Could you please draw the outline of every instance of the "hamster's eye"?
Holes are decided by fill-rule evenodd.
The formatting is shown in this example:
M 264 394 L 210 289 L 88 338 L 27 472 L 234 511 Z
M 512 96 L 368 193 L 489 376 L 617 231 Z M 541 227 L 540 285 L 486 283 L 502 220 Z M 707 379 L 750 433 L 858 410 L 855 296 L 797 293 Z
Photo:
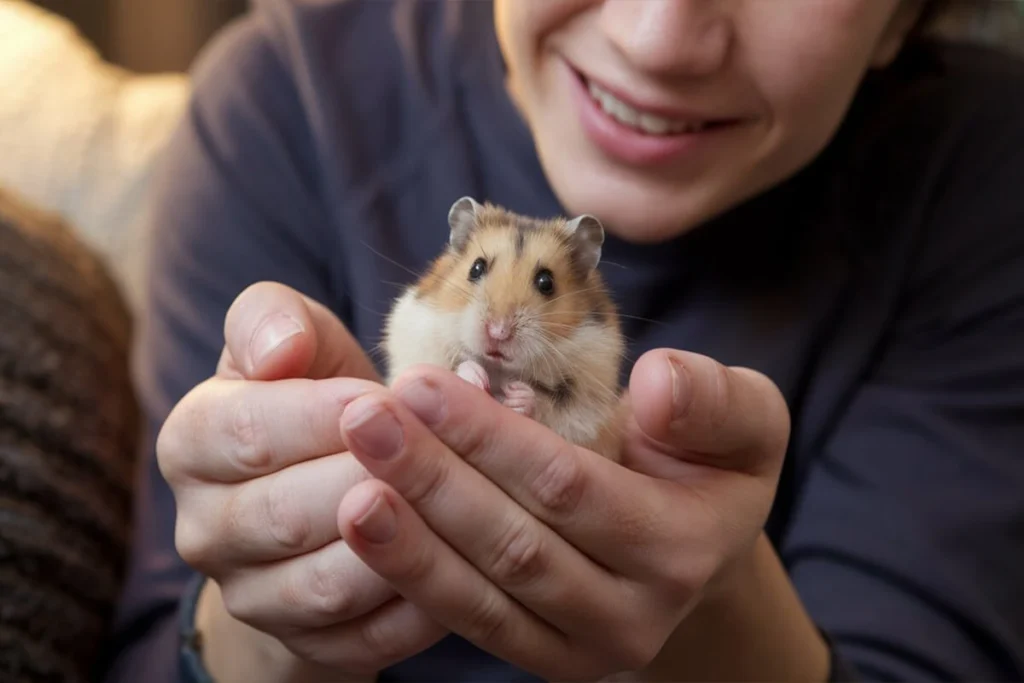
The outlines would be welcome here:
M 469 281 L 476 281 L 486 273 L 486 261 L 482 258 L 477 258 L 472 265 L 469 272 Z
M 548 269 L 543 269 L 538 271 L 535 277 L 534 284 L 537 290 L 543 295 L 548 296 L 552 294 L 554 290 L 554 281 L 552 273 Z

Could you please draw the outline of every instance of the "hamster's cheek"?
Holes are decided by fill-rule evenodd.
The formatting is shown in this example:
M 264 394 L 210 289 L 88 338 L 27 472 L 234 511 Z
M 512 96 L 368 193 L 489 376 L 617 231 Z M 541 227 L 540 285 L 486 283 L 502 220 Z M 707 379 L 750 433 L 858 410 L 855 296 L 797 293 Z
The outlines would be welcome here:
M 466 306 L 460 314 L 458 320 L 458 331 L 461 344 L 473 354 L 482 354 L 482 337 L 481 333 L 483 316 L 482 308 L 479 303 L 474 302 L 473 304 Z

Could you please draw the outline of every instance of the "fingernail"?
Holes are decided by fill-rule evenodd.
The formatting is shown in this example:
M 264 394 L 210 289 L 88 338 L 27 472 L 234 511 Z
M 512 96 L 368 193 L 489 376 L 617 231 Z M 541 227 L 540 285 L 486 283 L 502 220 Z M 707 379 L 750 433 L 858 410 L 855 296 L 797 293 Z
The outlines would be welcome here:
M 668 361 L 671 378 L 671 382 L 673 405 L 673 414 L 676 419 L 685 416 L 689 409 L 692 399 L 691 384 L 689 374 L 686 368 L 674 358 L 669 357 Z
M 276 313 L 265 318 L 255 331 L 250 342 L 250 356 L 254 367 L 258 365 L 284 342 L 303 331 L 302 327 L 297 320 L 283 313 Z
M 394 511 L 383 495 L 378 494 L 375 500 L 367 511 L 358 519 L 354 523 L 355 530 L 366 540 L 372 543 L 379 544 L 390 542 L 395 536 L 397 532 L 397 523 Z
M 444 395 L 437 386 L 425 379 L 419 379 L 405 386 L 399 393 L 399 397 L 420 420 L 427 426 L 433 426 L 439 424 L 447 414 L 447 403 Z
M 402 444 L 402 434 L 400 426 L 392 412 L 376 401 L 369 401 L 358 399 L 344 409 L 342 416 L 342 426 L 350 438 L 365 455 L 380 460 L 384 460 L 394 457 L 398 452 Z

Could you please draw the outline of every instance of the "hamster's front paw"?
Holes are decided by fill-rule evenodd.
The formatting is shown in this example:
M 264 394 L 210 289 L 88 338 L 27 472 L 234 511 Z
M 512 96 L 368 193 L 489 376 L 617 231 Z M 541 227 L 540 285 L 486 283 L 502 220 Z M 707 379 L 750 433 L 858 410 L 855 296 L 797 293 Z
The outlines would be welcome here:
M 535 407 L 535 394 L 533 388 L 524 382 L 518 381 L 508 382 L 503 388 L 504 398 L 503 404 L 508 407 L 532 419 Z
M 487 392 L 490 392 L 490 384 L 489 377 L 485 369 L 478 363 L 472 360 L 468 360 L 461 363 L 456 370 L 456 374 L 462 379 Z

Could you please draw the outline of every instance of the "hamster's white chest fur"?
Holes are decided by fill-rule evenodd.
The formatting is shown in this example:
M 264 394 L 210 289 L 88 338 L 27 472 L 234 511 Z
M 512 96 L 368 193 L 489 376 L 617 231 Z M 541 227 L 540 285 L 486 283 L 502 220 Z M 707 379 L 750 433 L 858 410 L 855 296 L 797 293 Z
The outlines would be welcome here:
M 401 295 L 395 303 L 387 324 L 387 331 L 383 344 L 384 350 L 388 358 L 388 384 L 409 367 L 421 363 L 437 365 L 452 369 L 459 360 L 460 348 L 461 313 L 445 311 L 417 298 L 415 290 L 411 289 Z

